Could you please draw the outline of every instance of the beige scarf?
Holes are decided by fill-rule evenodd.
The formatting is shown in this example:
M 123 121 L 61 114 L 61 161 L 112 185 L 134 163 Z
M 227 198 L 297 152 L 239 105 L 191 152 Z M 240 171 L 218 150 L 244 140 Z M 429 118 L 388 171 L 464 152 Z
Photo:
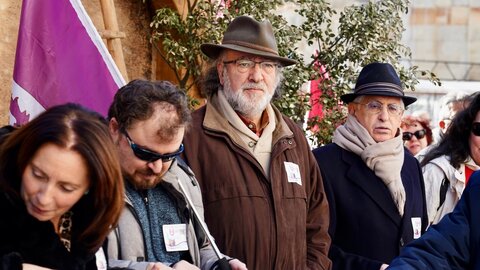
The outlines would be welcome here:
M 348 151 L 350 151 L 360 156 L 367 166 L 382 180 L 389 190 L 394 201 L 401 216 L 403 216 L 406 197 L 404 188 L 401 177 L 401 170 L 404 160 L 404 150 L 402 136 L 397 136 L 392 139 L 382 142 L 375 142 L 368 132 L 358 121 L 353 115 L 349 115 L 345 124 L 338 127 L 334 133 L 333 142 Z

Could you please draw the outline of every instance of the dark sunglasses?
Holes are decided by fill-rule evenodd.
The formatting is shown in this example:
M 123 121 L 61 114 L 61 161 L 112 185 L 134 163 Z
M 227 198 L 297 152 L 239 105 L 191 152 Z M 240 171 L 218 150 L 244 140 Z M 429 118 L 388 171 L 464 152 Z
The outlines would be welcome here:
M 161 159 L 163 163 L 169 162 L 176 158 L 178 156 L 184 151 L 184 147 L 182 143 L 179 148 L 176 152 L 167 154 L 160 154 L 143 148 L 134 143 L 126 131 L 124 129 L 123 133 L 124 133 L 131 148 L 136 157 L 144 161 L 150 162 L 154 162 L 160 159 Z
M 416 131 L 414 133 L 408 132 L 403 132 L 403 140 L 406 141 L 410 141 L 414 135 L 417 139 L 421 139 L 425 137 L 426 135 L 426 130 L 424 129 Z
M 474 122 L 472 125 L 472 133 L 476 136 L 480 136 L 480 122 Z

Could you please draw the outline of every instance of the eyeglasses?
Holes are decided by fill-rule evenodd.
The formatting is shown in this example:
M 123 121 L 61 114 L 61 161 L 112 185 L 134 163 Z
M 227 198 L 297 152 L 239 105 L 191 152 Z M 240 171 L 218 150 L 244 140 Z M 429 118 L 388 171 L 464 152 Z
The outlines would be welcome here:
M 254 68 L 256 64 L 258 64 L 263 72 L 268 73 L 266 74 L 271 74 L 275 72 L 277 68 L 281 68 L 281 65 L 276 62 L 272 61 L 263 61 L 257 62 L 252 60 L 246 59 L 236 59 L 238 60 L 226 61 L 222 62 L 225 64 L 235 64 L 236 70 L 240 73 L 245 73 Z
M 480 136 L 480 122 L 474 122 L 472 125 L 472 133 L 476 136 Z
M 370 114 L 379 114 L 383 109 L 383 104 L 377 101 L 371 101 L 365 104 L 363 103 L 354 102 L 357 104 L 365 106 L 367 110 Z M 389 114 L 389 115 L 398 117 L 402 115 L 404 111 L 404 108 L 397 104 L 387 104 L 387 110 Z
M 179 148 L 176 152 L 167 154 L 160 154 L 143 148 L 134 143 L 126 131 L 123 131 L 130 146 L 135 156 L 140 159 L 144 161 L 150 162 L 154 162 L 160 159 L 161 159 L 163 163 L 169 162 L 176 158 L 179 155 L 184 151 L 184 147 L 182 143 Z
M 403 132 L 403 140 L 406 141 L 410 141 L 413 137 L 414 135 L 417 139 L 421 139 L 425 137 L 426 135 L 426 130 L 424 129 L 420 130 L 418 130 L 412 133 L 410 132 Z

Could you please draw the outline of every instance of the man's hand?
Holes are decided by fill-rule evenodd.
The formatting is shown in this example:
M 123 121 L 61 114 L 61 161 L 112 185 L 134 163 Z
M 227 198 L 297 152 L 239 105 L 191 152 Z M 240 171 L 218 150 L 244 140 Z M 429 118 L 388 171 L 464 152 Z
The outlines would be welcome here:
M 382 267 L 381 265 L 380 270 L 384 270 L 390 265 L 386 264 L 382 264 Z
M 232 269 L 233 270 L 248 270 L 245 264 L 237 259 L 232 259 L 234 260 L 230 260 L 229 263 Z

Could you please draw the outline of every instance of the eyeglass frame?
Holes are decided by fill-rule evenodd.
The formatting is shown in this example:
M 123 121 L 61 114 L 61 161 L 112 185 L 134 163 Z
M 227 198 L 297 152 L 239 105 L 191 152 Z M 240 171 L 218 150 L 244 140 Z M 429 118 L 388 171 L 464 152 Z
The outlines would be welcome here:
M 475 136 L 480 137 L 480 122 L 474 122 L 472 123 L 471 134 L 472 132 Z
M 403 141 L 410 141 L 413 137 L 414 136 L 419 140 L 425 138 L 427 134 L 427 133 L 426 129 L 420 129 L 422 130 L 418 130 L 412 133 L 413 132 L 402 132 L 402 137 Z M 408 137 L 410 138 L 405 138 Z
M 278 69 L 282 68 L 282 67 L 278 62 L 270 60 L 262 61 L 254 61 L 250 59 L 242 58 L 238 58 L 238 59 L 227 61 L 223 61 L 223 64 L 235 64 L 235 66 L 236 70 L 240 73 L 246 73 L 253 68 L 258 64 L 263 72 L 268 73 L 266 74 L 271 74 Z M 272 64 L 274 69 L 270 72 L 265 70 L 264 65 L 266 63 L 270 63 Z M 240 61 L 244 61 L 250 63 L 249 67 L 245 67 L 245 70 L 242 70 L 242 68 L 239 64 Z
M 133 141 L 129 135 L 126 130 L 123 129 L 122 132 L 125 136 L 129 145 L 133 152 L 136 157 L 141 160 L 145 161 L 149 163 L 154 162 L 160 159 L 162 160 L 162 163 L 166 163 L 171 161 L 175 159 L 177 157 L 184 151 L 184 147 L 183 143 L 182 143 L 177 151 L 173 153 L 164 154 L 160 154 L 150 150 L 144 148 L 133 142 Z M 141 155 L 147 155 L 151 157 L 149 158 L 143 156 Z
M 384 105 L 384 104 L 380 102 L 375 100 L 372 100 L 367 103 L 353 102 L 351 103 L 362 105 L 366 107 L 367 112 L 371 113 L 372 114 L 379 114 L 383 111 Z M 402 106 L 398 104 L 387 104 L 386 107 L 387 107 L 387 111 L 390 116 L 400 117 L 402 116 L 404 111 L 405 111 L 405 108 L 402 108 Z M 381 105 L 381 108 L 377 109 L 374 109 L 370 107 L 370 103 L 371 105 L 372 103 L 376 103 Z M 399 113 L 391 113 L 389 109 L 392 107 L 390 106 L 393 106 L 399 109 Z M 379 110 L 375 112 L 374 110 Z

